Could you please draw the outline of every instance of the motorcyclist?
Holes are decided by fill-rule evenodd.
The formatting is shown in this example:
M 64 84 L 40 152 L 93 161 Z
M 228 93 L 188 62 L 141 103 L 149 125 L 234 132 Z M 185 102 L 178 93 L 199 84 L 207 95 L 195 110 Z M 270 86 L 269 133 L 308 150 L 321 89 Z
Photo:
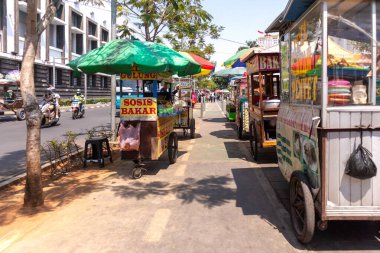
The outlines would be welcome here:
M 82 108 L 84 100 L 84 95 L 82 95 L 80 89 L 77 89 L 76 93 L 73 98 L 73 100 L 78 100 L 79 102 L 79 110 L 81 113 L 82 109 Z
M 59 118 L 59 114 L 58 112 L 60 107 L 59 103 L 60 95 L 58 93 L 54 92 L 55 88 L 52 84 L 49 84 L 49 88 L 48 86 L 47 90 L 50 91 L 53 97 L 53 101 L 55 106 L 55 118 Z
M 41 110 L 43 114 L 44 113 L 48 110 L 49 106 L 51 103 L 55 103 L 54 96 L 51 90 L 47 90 L 44 95 L 43 100 L 42 106 Z

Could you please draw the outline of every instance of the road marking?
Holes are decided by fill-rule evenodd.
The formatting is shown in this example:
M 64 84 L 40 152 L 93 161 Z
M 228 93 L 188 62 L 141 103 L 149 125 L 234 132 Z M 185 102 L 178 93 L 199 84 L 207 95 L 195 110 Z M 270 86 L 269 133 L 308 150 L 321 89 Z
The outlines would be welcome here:
M 186 168 L 187 168 L 186 164 L 180 164 L 176 170 L 175 175 L 175 176 L 180 177 L 185 175 Z
M 158 209 L 155 213 L 152 219 L 148 229 L 145 234 L 145 235 L 144 239 L 149 242 L 159 242 L 170 218 L 171 212 L 169 209 Z

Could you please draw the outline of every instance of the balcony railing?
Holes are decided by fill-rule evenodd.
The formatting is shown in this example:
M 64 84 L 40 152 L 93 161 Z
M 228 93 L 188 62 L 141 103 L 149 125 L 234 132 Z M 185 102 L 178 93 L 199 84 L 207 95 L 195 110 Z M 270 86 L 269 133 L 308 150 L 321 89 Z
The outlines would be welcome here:
M 49 61 L 52 62 L 54 61 L 54 58 L 62 58 L 63 56 L 63 50 L 52 46 L 50 46 L 49 49 Z M 63 61 L 65 60 L 61 59 L 58 59 L 60 60 L 56 60 L 56 63 L 64 63 Z

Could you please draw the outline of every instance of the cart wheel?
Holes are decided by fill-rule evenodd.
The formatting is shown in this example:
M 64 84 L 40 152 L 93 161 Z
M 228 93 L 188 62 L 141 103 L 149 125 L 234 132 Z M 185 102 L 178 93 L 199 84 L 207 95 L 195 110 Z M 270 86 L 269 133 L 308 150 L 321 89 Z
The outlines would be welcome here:
M 243 127 L 242 120 L 240 117 L 239 122 L 239 123 L 237 127 L 238 135 L 238 139 L 242 139 L 243 135 Z
M 290 182 L 290 211 L 293 228 L 296 234 L 298 240 L 303 243 L 309 243 L 313 236 L 315 228 L 315 212 L 313 199 L 308 185 L 308 181 L 304 173 L 300 171 L 295 171 L 292 176 Z
M 258 147 L 257 138 L 257 134 L 255 126 L 256 123 L 254 121 L 253 124 L 250 124 L 250 145 L 251 153 L 253 157 L 254 161 L 258 162 Z
M 139 166 L 137 167 L 135 167 L 132 171 L 132 178 L 134 179 L 138 179 L 142 177 L 143 173 L 143 169 Z
M 18 109 L 16 112 L 16 114 L 17 120 L 21 121 L 24 120 L 25 120 L 26 116 L 25 112 L 23 108 L 20 108 L 22 109 Z
M 169 135 L 168 146 L 168 156 L 170 164 L 172 164 L 176 163 L 177 158 L 178 154 L 178 143 L 177 134 L 174 132 L 173 132 Z
M 193 139 L 195 138 L 195 119 L 193 119 L 195 118 L 191 119 L 190 124 L 190 138 Z

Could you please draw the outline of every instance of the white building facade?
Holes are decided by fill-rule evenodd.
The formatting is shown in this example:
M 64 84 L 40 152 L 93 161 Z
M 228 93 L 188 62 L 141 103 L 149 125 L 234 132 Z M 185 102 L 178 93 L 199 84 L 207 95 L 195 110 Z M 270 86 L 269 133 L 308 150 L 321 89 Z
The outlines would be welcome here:
M 65 65 L 70 61 L 89 51 L 102 45 L 110 40 L 111 20 L 111 10 L 109 1 L 104 1 L 104 6 L 97 6 L 85 5 L 74 0 L 64 0 L 57 10 L 56 16 L 47 29 L 42 34 L 39 45 L 35 63 L 35 78 L 37 95 L 42 93 L 48 85 L 55 83 L 56 89 L 62 96 L 67 97 L 72 95 L 76 89 L 84 90 L 84 86 L 85 79 L 83 74 L 76 76 L 70 68 Z M 5 74 L 11 71 L 20 69 L 24 47 L 26 27 L 26 19 L 27 1 L 7 0 L 0 0 L 0 73 Z M 87 75 L 88 97 L 110 97 L 110 76 L 98 74 L 96 75 Z M 50 0 L 39 0 L 38 5 L 38 19 L 43 16 L 49 1 Z M 55 76 L 53 73 L 53 65 L 55 65 Z

